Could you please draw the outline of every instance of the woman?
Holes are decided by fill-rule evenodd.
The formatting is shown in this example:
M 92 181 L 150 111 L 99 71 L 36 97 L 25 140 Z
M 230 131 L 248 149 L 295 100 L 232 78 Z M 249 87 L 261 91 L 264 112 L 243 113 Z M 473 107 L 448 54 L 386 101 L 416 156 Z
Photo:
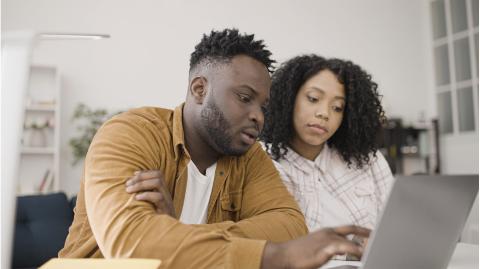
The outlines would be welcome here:
M 384 157 L 378 152 L 375 140 L 384 118 L 384 114 L 377 89 L 377 85 L 366 72 L 352 62 L 335 59 L 327 59 L 314 55 L 307 55 L 293 58 L 282 65 L 273 75 L 270 100 L 265 112 L 265 125 L 261 138 L 281 175 L 284 182 L 299 204 L 304 214 L 310 231 L 347 224 L 355 224 L 372 229 L 381 210 L 390 186 L 393 182 L 392 174 Z

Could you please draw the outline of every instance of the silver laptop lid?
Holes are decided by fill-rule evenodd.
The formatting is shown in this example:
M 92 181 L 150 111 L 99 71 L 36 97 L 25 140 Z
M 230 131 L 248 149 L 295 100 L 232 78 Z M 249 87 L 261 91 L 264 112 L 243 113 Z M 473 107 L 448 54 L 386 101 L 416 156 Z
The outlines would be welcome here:
M 368 245 L 362 260 L 362 269 L 396 269 L 427 268 L 442 269 L 446 268 L 454 250 L 474 201 L 478 192 L 478 175 L 470 176 L 401 176 L 397 177 L 386 204 Z

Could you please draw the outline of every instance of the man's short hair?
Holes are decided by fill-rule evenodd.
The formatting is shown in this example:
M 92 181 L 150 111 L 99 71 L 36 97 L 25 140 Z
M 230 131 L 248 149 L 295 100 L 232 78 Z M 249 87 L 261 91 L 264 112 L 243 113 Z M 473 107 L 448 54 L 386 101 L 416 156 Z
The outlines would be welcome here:
M 199 44 L 196 45 L 194 51 L 191 55 L 190 62 L 190 73 L 198 66 L 202 64 L 214 64 L 218 62 L 229 62 L 234 56 L 241 55 L 247 55 L 257 60 L 265 65 L 269 72 L 273 71 L 272 65 L 276 62 L 270 58 L 272 53 L 268 50 L 262 40 L 254 40 L 254 34 L 240 34 L 238 29 L 226 29 L 222 31 L 211 31 L 210 35 L 204 34 L 202 39 Z

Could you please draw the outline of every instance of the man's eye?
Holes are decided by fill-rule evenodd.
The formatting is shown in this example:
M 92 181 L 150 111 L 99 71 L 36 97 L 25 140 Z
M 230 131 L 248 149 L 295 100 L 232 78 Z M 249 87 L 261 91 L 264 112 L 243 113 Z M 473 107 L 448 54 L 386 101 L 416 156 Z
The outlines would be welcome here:
M 251 101 L 251 100 L 250 96 L 241 94 L 237 95 L 239 96 L 239 98 L 242 102 L 247 103 Z

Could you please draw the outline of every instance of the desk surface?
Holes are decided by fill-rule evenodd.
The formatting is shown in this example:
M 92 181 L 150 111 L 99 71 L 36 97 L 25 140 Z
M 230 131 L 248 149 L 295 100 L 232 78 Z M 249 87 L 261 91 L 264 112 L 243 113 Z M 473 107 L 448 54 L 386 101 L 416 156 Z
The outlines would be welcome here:
M 479 246 L 477 245 L 462 243 L 458 243 L 453 255 L 447 268 L 448 269 L 467 269 L 478 268 L 479 264 Z M 337 266 L 344 265 L 353 265 L 360 266 L 360 262 L 338 261 L 331 261 L 319 269 L 325 269 Z

